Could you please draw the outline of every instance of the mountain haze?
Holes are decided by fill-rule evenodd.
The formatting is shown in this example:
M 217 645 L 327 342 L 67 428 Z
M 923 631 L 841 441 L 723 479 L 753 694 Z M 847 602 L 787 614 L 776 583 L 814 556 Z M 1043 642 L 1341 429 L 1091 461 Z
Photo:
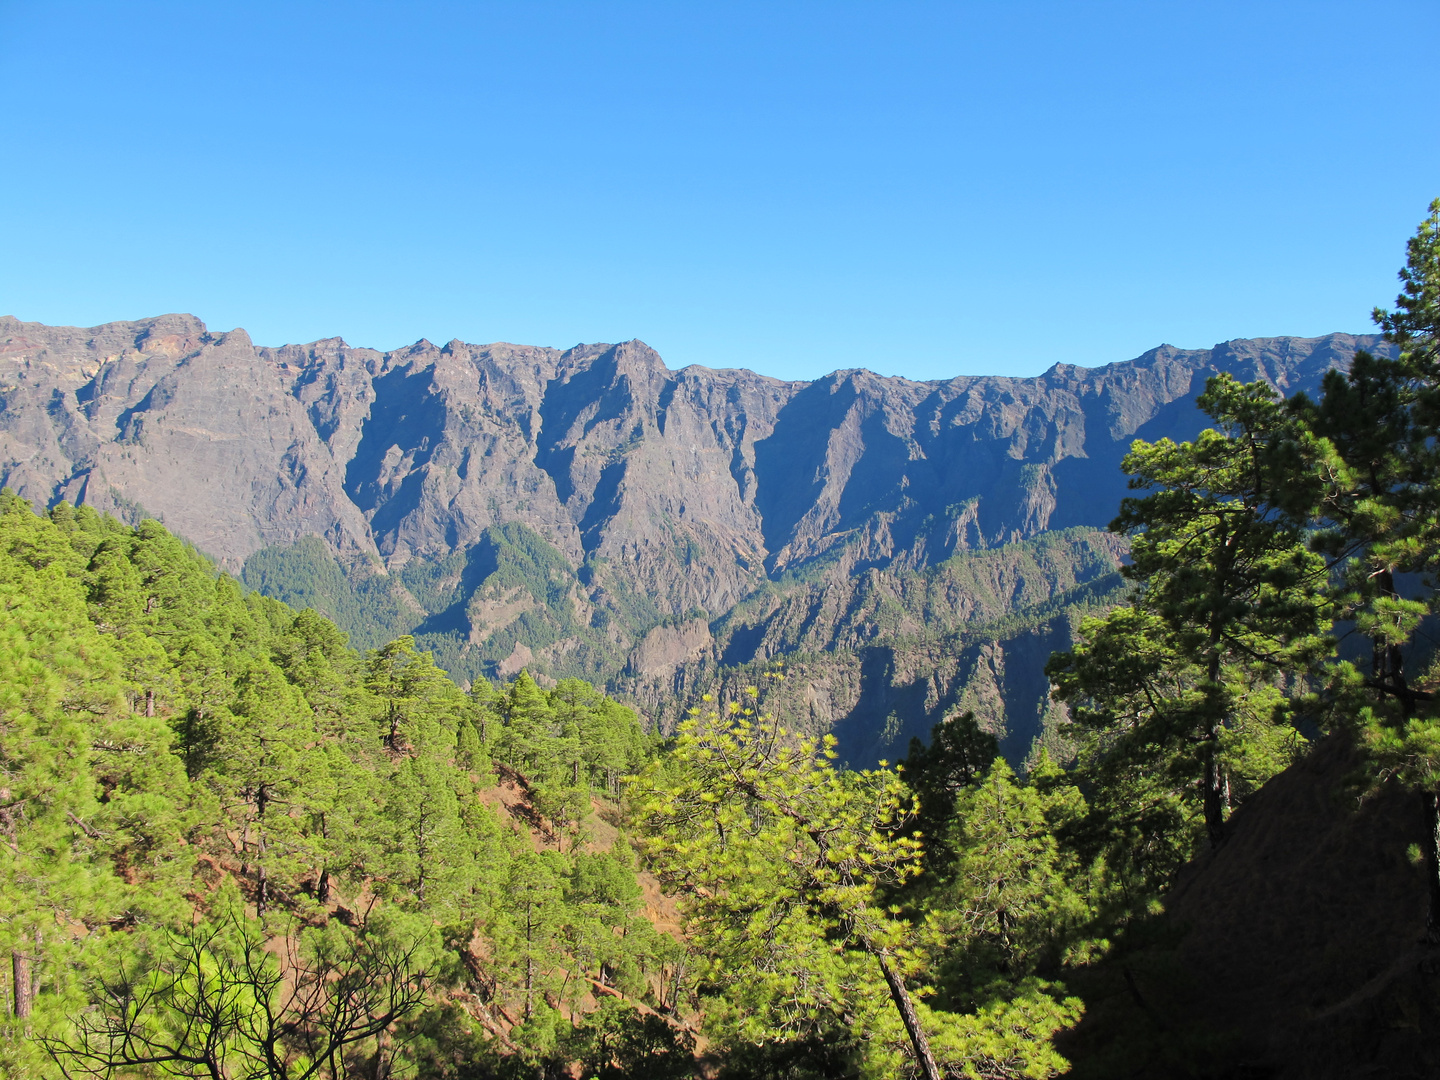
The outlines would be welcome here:
M 0 481 L 40 507 L 63 500 L 161 520 L 255 587 L 335 617 L 362 646 L 411 631 L 458 677 L 576 674 L 608 683 L 666 720 L 675 699 L 757 673 L 786 656 L 793 676 L 775 691 L 813 727 L 835 727 L 854 761 L 887 753 L 955 707 L 971 706 L 1004 734 L 1009 755 L 1022 758 L 1050 714 L 1039 672 L 1050 649 L 1066 647 L 1074 617 L 1116 589 L 1123 544 L 1100 532 L 1126 491 L 1118 465 L 1133 438 L 1191 438 L 1203 425 L 1192 399 L 1220 370 L 1290 392 L 1316 386 L 1326 369 L 1347 364 L 1357 348 L 1384 348 L 1375 335 L 1234 340 L 1203 351 L 1161 346 L 1133 360 L 1090 370 L 1059 363 L 1037 378 L 965 377 L 925 383 L 849 369 L 812 382 L 774 380 L 744 369 L 670 368 L 642 341 L 553 348 L 421 342 L 389 353 L 350 346 L 338 338 L 276 348 L 255 346 L 243 330 L 215 333 L 187 314 L 82 329 L 0 319 Z

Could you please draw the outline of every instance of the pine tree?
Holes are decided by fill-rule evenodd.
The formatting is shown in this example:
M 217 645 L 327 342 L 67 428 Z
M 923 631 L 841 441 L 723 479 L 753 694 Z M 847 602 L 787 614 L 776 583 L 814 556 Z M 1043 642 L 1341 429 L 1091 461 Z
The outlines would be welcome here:
M 502 706 L 505 726 L 496 750 L 497 758 L 518 771 L 530 782 L 541 781 L 564 768 L 557 750 L 557 739 L 560 734 L 558 721 L 548 697 L 536 684 L 527 671 L 522 671 L 507 689 Z
M 0 946 L 8 961 L 8 1012 L 19 1040 L 5 1040 L 0 1070 L 17 1076 L 35 1073 L 34 1046 L 22 1037 L 35 1024 L 41 1029 L 64 1022 L 63 1015 L 73 1006 L 74 972 L 90 950 L 80 948 L 75 928 L 85 925 L 91 938 L 102 937 L 107 926 L 174 918 L 182 907 L 175 886 L 189 867 L 179 842 L 183 816 L 174 801 L 181 784 L 162 720 L 132 714 L 124 695 L 123 663 L 110 636 L 96 631 L 88 612 L 83 560 L 75 557 L 65 531 L 8 494 L 0 497 L 0 830 Z
M 384 930 L 411 909 L 428 927 L 441 920 L 451 946 L 483 981 L 486 968 L 499 977 L 498 997 L 524 1006 L 513 1036 L 528 1061 L 560 1060 L 570 1043 L 569 1024 L 553 1003 L 575 1009 L 597 983 L 644 995 L 647 970 L 674 959 L 675 948 L 637 911 L 640 892 L 628 854 L 578 852 L 593 788 L 613 792 L 616 778 L 639 763 L 644 741 L 634 714 L 578 681 L 545 694 L 527 678 L 502 701 L 487 683 L 467 697 L 407 638 L 361 659 L 330 622 L 242 589 L 156 522 L 129 527 L 84 508 L 57 507 L 47 518 L 8 493 L 0 497 L 0 878 L 0 946 L 7 960 L 7 1039 L 0 1041 L 0 1077 L 41 1075 L 35 1031 L 76 1076 L 147 1070 L 130 1052 L 143 1047 L 154 1072 L 208 1070 L 326 1076 L 352 1072 L 362 1038 L 371 1071 L 401 1069 L 408 1042 L 385 1005 L 393 989 L 417 1008 L 416 983 L 394 966 Z M 572 805 L 550 812 L 568 833 L 570 855 L 539 853 L 476 795 L 491 746 L 508 741 L 536 773 L 539 804 L 552 792 Z M 647 1022 L 624 1026 L 608 1060 L 648 1062 L 662 1051 L 672 1072 L 680 1058 L 652 1040 Z M 258 919 L 245 917 L 235 882 L 248 877 Z M 354 933 L 352 912 L 328 910 L 364 900 Z M 516 738 L 502 737 L 502 721 L 517 720 Z
M 59 562 L 37 567 L 21 561 L 35 555 L 33 548 L 19 559 L 0 553 L 0 608 L 5 616 L 0 632 L 0 834 L 0 945 L 11 963 L 10 1011 L 17 1024 L 28 1025 L 45 968 L 46 933 L 63 940 L 66 923 L 95 918 L 111 906 L 110 876 L 88 856 L 102 838 L 93 823 L 99 809 L 91 766 L 92 720 L 119 706 L 118 659 L 88 626 L 81 591 Z
M 939 838 L 954 816 L 957 796 L 980 779 L 999 753 L 995 736 L 981 730 L 971 711 L 934 725 L 928 745 L 913 737 L 900 771 L 906 784 L 915 795 L 916 811 L 908 828 L 910 833 L 925 839 L 925 860 L 927 869 L 935 870 L 949 860 L 950 849 L 943 844 L 931 844 L 927 838 Z
M 1090 881 L 1073 854 L 1062 849 L 1056 839 L 1057 829 L 1084 816 L 1085 805 L 1074 786 L 1018 782 L 1003 758 L 997 758 L 976 784 L 960 793 L 945 844 L 954 855 L 936 888 L 926 898 L 927 936 L 941 988 L 941 1003 L 955 1012 L 976 1008 L 995 994 L 997 983 L 1040 986 L 1030 982 L 1042 960 L 1058 967 L 1061 952 L 1094 912 L 1084 892 Z
M 572 787 L 583 784 L 611 797 L 618 795 L 620 778 L 637 768 L 644 755 L 644 738 L 638 719 L 632 710 L 607 697 L 589 684 L 577 679 L 562 680 L 546 696 L 561 731 L 561 768 L 570 770 Z
M 389 855 L 384 875 L 384 894 L 406 907 L 429 911 L 439 918 L 453 915 L 456 898 L 463 891 L 471 854 L 463 828 L 456 785 L 466 782 L 448 763 L 429 757 L 407 755 L 396 763 L 387 781 L 383 818 Z
M 453 751 L 456 729 L 467 708 L 464 696 L 435 664 L 431 653 L 416 651 L 412 636 L 403 636 L 371 654 L 367 662 L 366 688 L 378 700 L 381 711 L 381 743 L 393 753 L 443 751 L 447 753 Z
M 456 753 L 456 762 L 463 769 L 469 772 L 482 774 L 489 771 L 489 762 L 485 754 L 480 737 L 473 722 L 467 716 L 461 723 L 457 734 Z
M 381 811 L 381 792 L 384 786 L 375 762 L 367 755 L 354 753 L 355 746 L 332 740 L 321 740 L 304 755 L 307 772 L 299 822 L 300 849 L 308 854 L 314 873 L 312 894 L 317 904 L 330 904 L 336 884 L 342 883 L 361 888 L 368 878 L 383 873 L 385 843 L 391 826 Z
M 235 837 L 235 855 L 254 880 L 257 915 L 266 913 L 277 878 L 283 884 L 294 884 L 317 860 L 304 842 L 303 822 L 307 814 L 308 782 L 313 775 L 314 717 L 303 697 L 273 665 L 261 661 L 239 678 L 234 708 L 210 738 L 214 762 L 209 772 L 209 785 L 218 793 L 223 835 Z
M 581 966 L 581 971 L 605 986 L 619 987 L 629 995 L 640 995 L 646 988 L 641 975 L 642 963 L 655 946 L 649 934 L 650 924 L 638 912 L 643 896 L 632 865 L 609 851 L 593 854 L 581 852 L 574 854 L 565 887 L 567 949 Z
M 521 850 L 512 857 L 503 896 L 503 902 L 495 923 L 494 938 L 498 963 L 510 972 L 510 984 L 519 1000 L 522 1022 L 531 1023 L 546 1015 L 545 995 L 558 992 L 559 986 L 562 883 L 564 862 L 558 855 Z
M 1327 564 L 1307 546 L 1303 520 L 1278 503 L 1273 493 L 1291 481 L 1292 448 L 1298 436 L 1281 403 L 1264 384 L 1241 385 L 1225 375 L 1212 378 L 1198 403 L 1224 430 L 1206 430 L 1191 444 L 1136 442 L 1123 464 L 1133 488 L 1152 489 L 1151 495 L 1126 499 L 1111 529 L 1132 535 L 1132 561 L 1123 572 L 1140 586 L 1133 605 L 1083 624 L 1077 649 L 1054 656 L 1046 668 L 1058 698 L 1075 706 L 1074 719 L 1099 734 L 1090 759 L 1114 773 L 1128 756 L 1195 781 L 1195 793 L 1212 847 L 1223 840 L 1232 776 L 1227 763 L 1255 769 L 1244 781 L 1257 784 L 1286 763 L 1274 751 L 1290 739 L 1276 680 L 1313 671 L 1330 650 Z
M 901 1046 L 920 1075 L 939 1080 L 941 1064 L 974 1071 L 1003 1064 L 1039 1076 L 1050 1075 L 1063 1064 L 1048 1045 L 1049 1035 L 1076 1015 L 1072 1005 L 1005 1002 L 969 1016 L 936 1013 L 917 1000 L 907 981 L 918 974 L 911 929 L 884 903 L 879 890 L 901 885 L 918 870 L 919 843 L 901 834 L 905 793 L 898 775 L 888 769 L 842 774 L 832 766 L 834 738 L 819 742 L 793 735 L 770 718 L 738 705 L 724 718 L 715 713 L 686 721 L 669 755 L 642 772 L 633 789 L 648 851 L 665 881 L 685 895 L 688 939 L 704 959 L 703 978 L 726 990 L 725 997 L 708 1002 L 709 1022 L 724 1034 L 750 1042 L 824 1037 L 837 1028 L 862 1028 L 870 1037 L 862 1049 L 872 1068 L 899 1071 Z M 1016 1023 L 1027 1010 L 1033 1023 Z
M 1344 464 L 1315 510 L 1322 526 L 1321 547 L 1336 558 L 1348 559 L 1343 611 L 1372 641 L 1371 671 L 1364 677 L 1341 665 L 1335 682 L 1340 709 L 1353 710 L 1352 721 L 1369 752 L 1379 781 L 1395 779 L 1413 786 L 1420 794 L 1426 825 L 1423 839 L 1429 895 L 1426 936 L 1440 945 L 1440 727 L 1432 694 L 1413 685 L 1404 655 L 1422 617 L 1434 608 L 1434 579 L 1440 565 L 1440 445 L 1440 200 L 1436 200 L 1408 245 L 1395 311 L 1376 310 L 1373 316 L 1400 354 L 1392 360 L 1359 353 L 1349 374 L 1330 373 L 1318 405 L 1301 398 L 1293 406 L 1335 450 Z M 1426 574 L 1420 597 L 1402 596 L 1396 577 L 1407 572 Z M 1370 701 L 1351 691 L 1362 688 L 1374 695 Z

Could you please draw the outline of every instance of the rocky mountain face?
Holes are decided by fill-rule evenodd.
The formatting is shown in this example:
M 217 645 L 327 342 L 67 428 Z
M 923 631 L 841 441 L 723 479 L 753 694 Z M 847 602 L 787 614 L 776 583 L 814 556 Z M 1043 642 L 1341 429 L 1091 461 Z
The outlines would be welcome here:
M 736 698 L 747 684 L 761 686 L 766 705 L 801 729 L 836 734 L 844 759 L 858 763 L 903 756 L 910 737 L 923 737 L 944 717 L 970 708 L 1001 736 L 1002 751 L 1019 762 L 1027 756 L 1036 737 L 1050 733 L 1049 746 L 1063 758 L 1067 749 L 1052 736 L 1061 713 L 1048 698 L 1044 667 L 1052 651 L 1068 648 L 1079 619 L 1112 603 L 1122 584 L 1116 569 L 1126 549 L 1122 539 L 1097 530 L 1080 528 L 1044 534 L 1034 540 L 956 557 L 920 570 L 870 568 L 848 574 L 833 568 L 809 577 L 770 583 L 709 627 L 700 619 L 647 632 L 641 647 L 668 640 L 682 645 L 681 633 L 709 635 L 647 669 L 636 663 L 646 654 L 640 649 L 613 684 L 667 726 L 703 693 Z
M 326 610 L 366 645 L 390 633 L 415 632 L 458 675 L 584 674 L 652 704 L 785 656 L 834 667 L 808 681 L 812 722 L 861 731 L 848 745 L 863 756 L 970 699 L 998 725 L 1010 664 L 1002 657 L 918 661 L 954 647 L 1034 653 L 1068 641 L 1067 593 L 1112 586 L 1121 548 L 1092 532 L 1112 518 L 1126 483 L 1117 466 L 1133 438 L 1191 437 L 1203 424 L 1192 400 L 1213 372 L 1265 379 L 1284 392 L 1316 385 L 1324 371 L 1379 340 L 1347 335 L 1231 341 L 1204 351 L 1161 346 L 1132 361 L 1089 370 L 1059 363 L 1037 378 L 966 377 L 923 383 L 850 369 L 810 383 L 774 380 L 743 369 L 669 368 L 643 342 L 551 348 L 423 342 L 387 353 L 338 340 L 257 348 L 242 330 L 216 334 L 187 314 L 81 329 L 0 319 L 0 481 L 42 507 L 63 499 L 158 518 L 257 587 Z M 1029 719 L 1011 735 L 1032 737 L 1041 730 Z

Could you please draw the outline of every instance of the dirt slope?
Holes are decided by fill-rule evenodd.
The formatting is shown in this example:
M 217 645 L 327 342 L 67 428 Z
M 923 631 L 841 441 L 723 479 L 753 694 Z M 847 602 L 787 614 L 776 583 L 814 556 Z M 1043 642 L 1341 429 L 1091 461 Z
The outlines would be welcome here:
M 1422 871 L 1407 851 L 1421 836 L 1423 824 L 1418 797 L 1392 785 L 1360 801 L 1348 781 L 1359 759 L 1343 736 L 1331 736 L 1304 760 L 1275 778 L 1235 813 L 1226 845 L 1192 864 L 1168 899 L 1166 916 L 1150 929 L 1152 944 L 1115 958 L 1085 978 L 1089 1013 L 1063 1047 L 1075 1063 L 1075 1076 L 1313 1078 L 1440 1077 L 1440 950 L 1421 945 L 1427 903 Z

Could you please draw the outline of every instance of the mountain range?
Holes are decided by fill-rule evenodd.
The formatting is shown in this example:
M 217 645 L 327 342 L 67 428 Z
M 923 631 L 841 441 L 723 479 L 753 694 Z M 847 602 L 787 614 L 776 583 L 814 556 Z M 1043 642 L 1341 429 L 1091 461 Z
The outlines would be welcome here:
M 1089 369 L 1058 363 L 1036 378 L 969 376 L 927 383 L 847 369 L 811 382 L 775 380 L 744 369 L 670 368 L 642 341 L 555 348 L 420 342 L 392 352 L 353 347 L 338 338 L 272 348 L 254 345 L 243 329 L 217 334 L 188 314 L 74 329 L 0 317 L 0 482 L 41 507 L 66 500 L 133 517 L 156 517 L 254 588 L 332 616 L 363 647 L 409 632 L 459 678 L 582 675 L 634 700 L 656 723 L 670 725 L 696 697 L 763 681 L 772 705 L 809 730 L 835 730 L 843 757 L 858 764 L 903 752 L 904 742 L 955 710 L 972 707 L 1017 762 L 1041 744 L 1064 751 L 1041 669 L 1051 650 L 1068 646 L 1079 616 L 1115 601 L 1125 541 L 1102 531 L 1127 490 L 1119 465 L 1133 438 L 1192 438 L 1205 424 L 1192 402 L 1212 373 L 1266 381 L 1284 393 L 1311 388 L 1360 349 L 1384 350 L 1377 336 L 1241 339 L 1194 351 L 1163 345 L 1132 360 Z

